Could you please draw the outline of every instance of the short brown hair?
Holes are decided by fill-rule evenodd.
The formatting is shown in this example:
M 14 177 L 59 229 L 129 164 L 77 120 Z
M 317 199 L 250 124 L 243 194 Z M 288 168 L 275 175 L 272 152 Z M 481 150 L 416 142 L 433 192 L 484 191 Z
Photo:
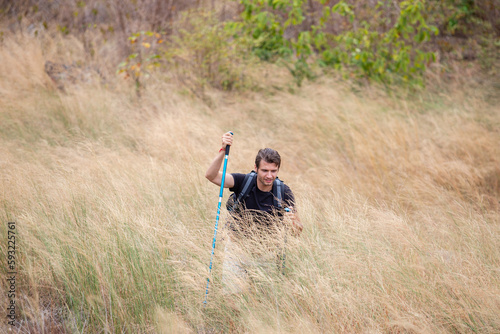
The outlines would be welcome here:
M 262 159 L 266 162 L 269 163 L 275 163 L 279 170 L 281 162 L 281 158 L 279 154 L 276 150 L 269 148 L 263 148 L 265 149 L 260 149 L 256 157 L 255 162 L 256 167 L 259 168 L 260 163 Z

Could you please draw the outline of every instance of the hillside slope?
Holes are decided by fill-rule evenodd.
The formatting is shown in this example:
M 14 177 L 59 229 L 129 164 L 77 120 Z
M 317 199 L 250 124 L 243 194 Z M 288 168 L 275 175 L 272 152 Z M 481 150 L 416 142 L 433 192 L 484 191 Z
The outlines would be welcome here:
M 276 83 L 272 90 L 225 93 L 209 90 L 210 106 L 181 90 L 175 82 L 151 81 L 139 100 L 129 84 L 115 77 L 103 84 L 99 80 L 77 81 L 61 92 L 43 69 L 47 59 L 78 44 L 70 39 L 54 40 L 48 44 L 33 38 L 17 36 L 5 40 L 0 51 L 0 234 L 6 240 L 9 221 L 16 222 L 16 299 L 18 332 L 44 333 L 65 332 L 170 332 L 405 333 L 492 333 L 500 331 L 500 115 L 490 87 L 470 87 L 459 81 L 436 86 L 409 96 L 395 90 L 391 94 L 373 87 L 352 89 L 346 82 L 324 77 L 290 93 L 286 71 L 272 66 L 258 73 L 268 73 L 260 80 Z M 236 134 L 229 161 L 229 172 L 251 171 L 257 149 L 271 146 L 279 151 L 283 159 L 280 177 L 294 190 L 305 229 L 300 238 L 287 238 L 287 275 L 256 273 L 252 292 L 238 298 L 236 311 L 220 293 L 222 239 L 218 239 L 208 307 L 202 308 L 219 190 L 203 178 L 206 168 L 219 149 L 221 134 L 231 129 Z M 7 305 L 7 282 L 2 278 L 1 304 Z M 1 254 L 7 254 L 7 243 L 0 243 Z M 1 277 L 6 277 L 8 269 L 1 266 Z M 3 320 L 0 329 L 10 326 Z

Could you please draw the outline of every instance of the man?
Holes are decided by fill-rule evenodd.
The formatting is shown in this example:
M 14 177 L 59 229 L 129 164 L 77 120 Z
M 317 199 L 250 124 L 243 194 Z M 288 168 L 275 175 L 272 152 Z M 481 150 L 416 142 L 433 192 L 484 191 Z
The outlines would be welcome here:
M 246 243 L 250 242 L 250 236 L 262 239 L 273 240 L 272 233 L 276 232 L 284 224 L 295 235 L 300 234 L 303 228 L 296 211 L 294 195 L 288 186 L 283 184 L 284 194 L 281 203 L 277 203 L 274 193 L 276 194 L 275 183 L 281 163 L 280 155 L 273 149 L 266 148 L 259 151 L 255 159 L 254 172 L 256 173 L 255 184 L 250 187 L 250 193 L 237 205 L 239 209 L 232 213 L 229 236 L 226 244 L 223 271 L 223 280 L 226 292 L 235 293 L 241 292 L 246 280 L 249 266 L 269 266 L 269 259 L 259 258 L 255 261 L 250 259 L 244 250 Z M 210 165 L 206 172 L 206 178 L 220 187 L 222 180 L 222 174 L 220 170 L 224 157 L 226 146 L 233 144 L 233 135 L 229 132 L 222 135 L 222 147 L 216 157 Z M 228 188 L 238 196 L 244 187 L 245 174 L 235 173 L 226 173 L 224 187 Z M 262 251 L 262 247 L 258 246 L 253 249 Z

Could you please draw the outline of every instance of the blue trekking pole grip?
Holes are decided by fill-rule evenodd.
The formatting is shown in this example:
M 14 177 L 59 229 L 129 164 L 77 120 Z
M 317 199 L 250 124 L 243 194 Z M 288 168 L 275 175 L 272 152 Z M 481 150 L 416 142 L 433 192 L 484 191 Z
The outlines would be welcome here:
M 209 267 L 209 274 L 207 278 L 206 294 L 205 295 L 204 305 L 206 307 L 209 288 L 210 277 L 211 273 L 214 253 L 218 226 L 221 208 L 222 199 L 226 173 L 228 157 L 230 149 L 230 145 L 226 145 L 225 150 L 224 162 L 223 167 L 222 177 L 219 196 L 217 212 L 212 247 L 211 257 Z M 234 134 L 230 131 L 231 135 Z

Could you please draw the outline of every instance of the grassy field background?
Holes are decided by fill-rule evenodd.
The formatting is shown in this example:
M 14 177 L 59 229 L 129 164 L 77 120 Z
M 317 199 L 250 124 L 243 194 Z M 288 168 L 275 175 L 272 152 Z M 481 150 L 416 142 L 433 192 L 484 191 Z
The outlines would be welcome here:
M 210 104 L 189 95 L 173 81 L 151 80 L 138 99 L 129 82 L 114 77 L 106 83 L 92 82 L 71 84 L 61 93 L 44 71 L 44 62 L 59 54 L 69 60 L 83 45 L 70 38 L 38 38 L 16 35 L 4 38 L 0 52 L 0 249 L 3 259 L 7 253 L 7 221 L 16 221 L 17 291 L 18 323 L 14 329 L 22 333 L 207 333 L 224 332 L 257 333 L 500 333 L 500 124 L 498 89 L 488 84 L 474 84 L 466 69 L 446 82 L 435 76 L 432 85 L 410 95 L 398 87 L 389 92 L 375 87 L 358 87 L 330 76 L 306 83 L 301 89 L 291 89 L 286 70 L 273 65 L 251 69 L 258 82 L 272 85 L 274 89 L 239 92 L 206 91 Z M 239 312 L 231 307 L 220 291 L 223 241 L 218 241 L 207 308 L 203 308 L 219 189 L 203 178 L 206 168 L 218 151 L 222 133 L 231 130 L 236 134 L 229 161 L 229 172 L 249 172 L 258 148 L 274 147 L 283 158 L 280 176 L 294 191 L 305 230 L 299 238 L 287 238 L 287 275 L 261 275 L 249 294 L 238 297 Z M 5 259 L 1 264 L 0 302 L 4 311 L 8 302 Z M 3 315 L 0 332 L 10 329 Z

